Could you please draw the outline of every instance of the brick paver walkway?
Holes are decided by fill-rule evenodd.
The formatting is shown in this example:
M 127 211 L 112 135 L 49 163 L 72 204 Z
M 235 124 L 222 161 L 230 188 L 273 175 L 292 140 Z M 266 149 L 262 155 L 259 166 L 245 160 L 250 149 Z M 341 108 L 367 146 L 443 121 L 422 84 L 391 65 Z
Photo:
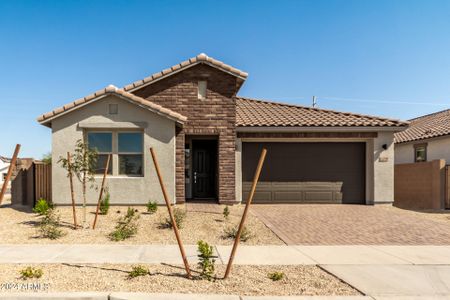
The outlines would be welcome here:
M 288 205 L 253 205 L 251 211 L 288 244 L 309 245 L 431 245 L 450 245 L 450 225 L 402 212 L 375 206 L 351 205 Z

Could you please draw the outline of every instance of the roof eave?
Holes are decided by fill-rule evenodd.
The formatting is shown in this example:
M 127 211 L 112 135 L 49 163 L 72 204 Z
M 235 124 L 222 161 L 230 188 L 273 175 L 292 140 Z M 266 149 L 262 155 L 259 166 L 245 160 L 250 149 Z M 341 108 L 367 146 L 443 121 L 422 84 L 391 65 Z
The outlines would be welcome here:
M 187 117 L 177 113 L 166 113 L 157 109 L 150 107 L 132 99 L 125 94 L 126 92 L 118 90 L 114 90 L 110 91 L 107 91 L 91 99 L 80 104 L 71 106 L 69 109 L 61 108 L 56 109 L 51 112 L 45 114 L 38 117 L 37 120 L 41 125 L 51 128 L 51 121 L 55 119 L 63 116 L 75 110 L 83 107 L 111 95 L 118 97 L 130 103 L 152 112 L 158 115 L 162 116 L 175 122 L 180 125 L 182 125 L 187 121 Z M 55 115 L 48 117 L 44 116 L 53 112 Z M 59 109 L 64 109 L 60 112 L 54 113 Z M 133 98 L 138 96 L 132 95 Z M 162 109 L 167 110 L 167 109 L 162 107 Z M 172 114 L 176 114 L 175 116 Z
M 166 74 L 164 74 L 154 79 L 148 80 L 150 81 L 145 82 L 145 79 L 132 83 L 122 88 L 127 92 L 131 93 L 169 77 L 191 68 L 200 64 L 205 64 L 212 67 L 222 71 L 237 78 L 238 80 L 238 85 L 237 89 L 238 91 L 247 78 L 247 76 L 243 76 L 229 70 L 225 68 L 222 68 L 210 62 L 201 60 L 202 61 L 197 61 L 188 65 L 181 67 Z M 156 76 L 154 75 L 148 76 L 150 77 Z
M 239 126 L 235 127 L 237 132 L 313 132 L 311 131 L 320 132 L 350 132 L 348 131 L 357 132 L 397 132 L 402 131 L 408 127 L 406 126 L 339 126 L 317 126 L 313 127 L 301 126 Z

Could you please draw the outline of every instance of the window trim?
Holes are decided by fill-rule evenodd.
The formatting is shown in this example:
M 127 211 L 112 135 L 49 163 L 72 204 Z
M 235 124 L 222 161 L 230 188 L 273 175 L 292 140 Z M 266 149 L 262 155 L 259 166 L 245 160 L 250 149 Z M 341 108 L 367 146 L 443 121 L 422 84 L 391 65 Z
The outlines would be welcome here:
M 98 152 L 98 154 L 111 154 L 111 158 L 110 165 L 111 163 L 112 174 L 108 174 L 109 177 L 118 178 L 138 178 L 145 177 L 145 139 L 144 130 L 134 129 L 102 129 L 100 130 L 96 129 L 92 130 L 86 129 L 84 131 L 84 140 L 87 144 L 88 140 L 88 133 L 112 133 L 112 153 Z M 126 155 L 142 155 L 142 174 L 138 175 L 119 174 L 119 154 Z M 119 133 L 140 133 L 142 137 L 142 152 L 119 152 Z M 101 174 L 94 174 L 94 178 L 101 178 L 104 176 Z
M 426 162 L 427 160 L 427 143 L 422 143 L 418 144 L 414 144 L 414 162 Z M 417 152 L 419 149 L 423 149 L 424 151 L 424 160 L 418 160 L 417 157 Z

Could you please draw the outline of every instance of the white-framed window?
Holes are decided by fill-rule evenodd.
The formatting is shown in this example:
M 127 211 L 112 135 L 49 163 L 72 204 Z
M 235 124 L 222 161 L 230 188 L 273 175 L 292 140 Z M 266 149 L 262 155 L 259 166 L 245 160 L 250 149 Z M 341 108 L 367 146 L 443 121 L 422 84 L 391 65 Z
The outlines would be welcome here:
M 111 155 L 111 160 L 109 166 L 108 174 L 112 174 L 114 176 L 143 176 L 143 132 L 139 131 L 86 131 L 86 138 L 89 148 L 97 150 L 98 154 L 96 173 L 99 174 L 103 174 L 105 169 L 108 155 Z
M 207 81 L 198 81 L 198 99 L 202 100 L 206 99 L 207 93 Z

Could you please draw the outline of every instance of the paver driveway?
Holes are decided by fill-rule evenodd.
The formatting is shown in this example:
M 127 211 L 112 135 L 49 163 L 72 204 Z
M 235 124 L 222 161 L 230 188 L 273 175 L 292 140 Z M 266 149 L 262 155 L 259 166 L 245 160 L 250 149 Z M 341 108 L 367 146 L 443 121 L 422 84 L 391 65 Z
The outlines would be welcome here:
M 375 206 L 353 205 L 311 205 L 301 204 L 297 205 L 279 204 L 277 205 L 253 205 L 251 211 L 280 237 L 286 244 L 311 245 L 430 245 L 450 245 L 450 225 L 399 211 Z

